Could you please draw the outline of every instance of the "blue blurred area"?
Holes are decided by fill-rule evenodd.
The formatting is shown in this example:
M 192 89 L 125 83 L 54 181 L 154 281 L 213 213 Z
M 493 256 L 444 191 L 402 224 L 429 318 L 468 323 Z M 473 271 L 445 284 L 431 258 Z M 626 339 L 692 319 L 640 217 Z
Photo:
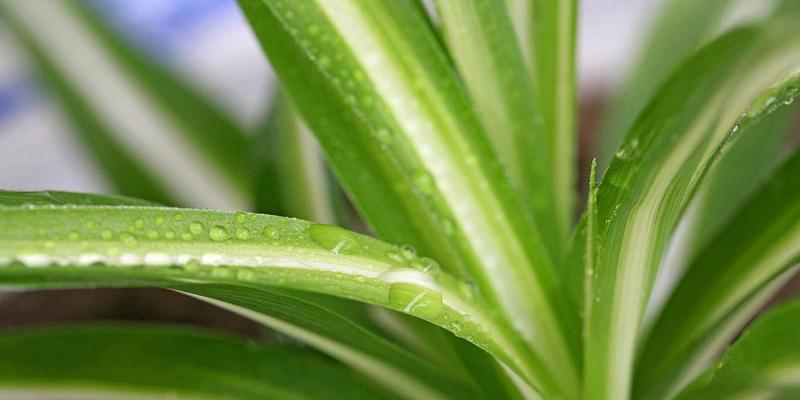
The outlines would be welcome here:
M 201 41 L 188 44 L 187 34 L 201 26 L 212 26 L 217 22 L 228 20 L 238 12 L 235 0 L 81 0 L 105 15 L 110 24 L 118 29 L 122 35 L 157 59 L 169 64 L 174 64 L 180 56 L 177 51 L 188 45 L 203 46 Z M 0 123 L 24 112 L 39 99 L 43 98 L 37 88 L 35 78 L 30 71 L 20 68 L 5 68 L 0 64 Z M 0 31 L 0 39 L 14 41 L 7 32 Z
M 209 18 L 219 17 L 231 12 L 237 12 L 236 2 L 231 0 L 84 0 L 90 5 L 108 17 L 110 22 L 118 27 L 122 33 L 135 43 L 148 50 L 169 58 L 175 48 L 179 44 L 182 33 L 191 29 L 200 22 L 207 22 Z

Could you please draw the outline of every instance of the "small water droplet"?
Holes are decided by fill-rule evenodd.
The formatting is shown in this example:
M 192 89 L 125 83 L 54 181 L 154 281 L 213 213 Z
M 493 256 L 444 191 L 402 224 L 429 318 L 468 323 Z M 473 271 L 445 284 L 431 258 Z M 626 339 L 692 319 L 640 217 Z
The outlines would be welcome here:
M 147 231 L 146 234 L 147 239 L 151 240 L 155 240 L 158 239 L 159 235 L 158 231 L 153 229 L 151 229 Z
M 181 239 L 185 241 L 190 241 L 194 239 L 194 237 L 191 233 L 187 232 L 185 232 L 181 234 Z
M 404 259 L 408 260 L 412 260 L 416 258 L 416 249 L 413 247 L 409 245 L 402 245 L 400 248 L 400 253 Z
M 113 232 L 112 231 L 108 229 L 105 229 L 101 231 L 101 238 L 105 240 L 111 240 L 114 236 Z
M 227 232 L 226 228 L 220 225 L 215 225 L 210 229 L 209 233 L 209 237 L 214 241 L 223 241 L 229 238 L 228 230 Z
M 164 222 L 164 218 L 161 216 L 160 216 L 155 219 L 155 224 L 158 225 L 162 225 Z
M 277 239 L 280 235 L 280 231 L 277 227 L 269 225 L 268 225 L 263 228 L 262 235 L 267 238 L 272 239 Z
M 184 216 L 184 214 L 182 213 L 176 213 L 173 218 L 177 221 L 182 220 L 183 220 Z
M 396 250 L 390 250 L 385 253 L 386 257 L 395 262 L 399 263 L 403 263 L 405 261 L 404 260 L 399 251 L 395 249 Z
M 168 230 L 164 233 L 164 237 L 169 240 L 173 240 L 174 239 L 176 235 L 174 231 L 170 230 Z
M 126 232 L 122 232 L 124 233 L 120 234 L 120 239 L 123 244 L 127 246 L 135 246 L 138 242 L 135 236 L 130 233 Z
M 240 240 L 247 240 L 249 239 L 251 234 L 249 229 L 244 227 L 241 227 L 236 230 L 236 238 Z
M 91 229 L 95 227 L 96 226 L 96 222 L 92 220 L 88 220 L 87 222 L 86 220 L 85 226 L 87 229 Z
M 203 233 L 204 229 L 204 227 L 202 223 L 195 221 L 196 222 L 192 222 L 189 226 L 189 230 L 192 234 L 197 235 L 199 235 Z
M 411 263 L 411 267 L 415 269 L 429 274 L 435 277 L 439 276 L 441 273 L 441 268 L 438 263 L 434 260 L 427 257 L 423 257 L 417 260 L 416 260 Z
M 242 212 L 239 212 L 235 213 L 235 220 L 240 223 L 242 223 L 246 222 L 246 214 Z
M 134 221 L 134 226 L 137 228 L 142 228 L 144 225 L 144 220 L 141 218 L 136 218 Z

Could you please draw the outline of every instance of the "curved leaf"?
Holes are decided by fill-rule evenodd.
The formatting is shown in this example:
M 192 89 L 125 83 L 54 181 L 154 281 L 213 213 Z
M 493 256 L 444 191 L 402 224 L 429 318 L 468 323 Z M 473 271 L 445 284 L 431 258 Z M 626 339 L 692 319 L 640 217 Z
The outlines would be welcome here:
M 796 300 L 771 311 L 757 320 L 730 348 L 719 363 L 677 398 L 681 400 L 702 399 L 792 399 L 800 397 L 800 345 L 796 334 L 800 328 L 800 302 Z
M 200 292 L 204 286 L 215 284 L 262 288 L 276 287 L 322 293 L 383 306 L 430 321 L 480 346 L 526 378 L 531 379 L 532 373 L 522 361 L 526 349 L 498 324 L 481 299 L 466 283 L 437 272 L 438 266 L 433 260 L 417 257 L 411 248 L 400 248 L 332 226 L 312 224 L 301 220 L 253 214 L 137 206 L 25 205 L 0 205 L 0 270 L 0 281 L 4 285 L 24 288 L 72 285 L 118 286 L 153 285 L 173 287 L 214 299 L 222 294 Z M 393 377 L 399 384 L 416 378 L 424 382 L 429 372 L 409 367 Z M 420 386 L 399 385 L 395 388 L 411 397 L 420 396 Z M 423 386 L 425 396 L 442 397 L 438 392 L 448 387 L 437 383 L 437 387 Z M 231 293 L 219 299 L 241 308 Z M 16 198 L 13 193 L 1 192 L 0 203 L 7 197 Z M 297 306 L 292 313 L 297 314 L 304 307 Z
M 780 169 L 763 188 L 737 212 L 737 216 L 700 252 L 668 301 L 642 348 L 636 374 L 636 392 L 648 398 L 665 398 L 673 394 L 695 374 L 701 371 L 722 348 L 791 275 L 800 252 L 800 155 L 797 151 Z
M 288 2 L 273 0 L 241 0 L 241 4 L 285 88 L 320 141 L 334 169 L 366 219 L 381 237 L 394 242 L 415 244 L 422 254 L 435 257 L 447 271 L 473 278 L 490 304 L 499 309 L 504 320 L 518 330 L 534 350 L 522 360 L 536 373 L 527 376 L 544 392 L 573 398 L 579 385 L 577 321 L 560 293 L 560 284 L 541 238 L 484 134 L 454 73 L 428 26 L 411 3 L 398 1 L 389 2 L 308 0 Z
M 91 398 L 150 399 L 154 398 L 193 399 L 372 399 L 391 396 L 352 370 L 312 352 L 273 348 L 231 337 L 188 329 L 136 326 L 80 326 L 16 331 L 0 335 L 0 395 L 4 398 L 68 399 Z
M 637 335 L 658 265 L 677 222 L 709 164 L 726 141 L 737 118 L 746 120 L 760 117 L 768 108 L 760 97 L 765 91 L 771 96 L 793 84 L 790 80 L 800 64 L 800 30 L 792 17 L 772 19 L 768 24 L 736 30 L 709 45 L 681 67 L 663 87 L 641 116 L 617 153 L 598 188 L 597 201 L 599 238 L 591 285 L 585 337 L 587 379 L 585 387 L 590 398 L 624 399 L 628 397 Z M 748 118 L 739 118 L 745 111 Z
M 683 60 L 697 50 L 709 36 L 734 0 L 710 0 L 706 1 L 684 0 L 668 0 L 661 4 L 655 21 L 649 29 L 648 38 L 642 43 L 637 60 L 626 76 L 626 80 L 618 92 L 613 97 L 607 113 L 603 116 L 600 146 L 600 159 L 601 171 L 609 164 L 622 140 L 633 124 L 635 120 L 664 81 Z

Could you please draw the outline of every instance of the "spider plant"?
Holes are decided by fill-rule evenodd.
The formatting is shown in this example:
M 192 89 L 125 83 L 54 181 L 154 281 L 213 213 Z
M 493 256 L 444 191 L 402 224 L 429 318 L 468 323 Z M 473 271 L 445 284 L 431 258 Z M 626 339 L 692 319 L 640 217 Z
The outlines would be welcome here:
M 432 399 L 465 398 L 622 399 L 795 398 L 800 396 L 799 302 L 792 302 L 761 317 L 734 342 L 739 333 L 795 271 L 800 249 L 800 153 L 783 151 L 789 115 L 785 108 L 800 92 L 800 30 L 797 1 L 780 1 L 768 15 L 744 24 L 719 24 L 730 2 L 669 1 L 651 36 L 641 68 L 635 69 L 609 113 L 609 147 L 626 131 L 601 177 L 592 165 L 585 202 L 577 200 L 575 39 L 577 2 L 568 0 L 435 0 L 432 5 L 412 0 L 238 0 L 280 81 L 282 92 L 265 123 L 253 130 L 243 127 L 176 74 L 140 54 L 89 9 L 70 2 L 2 2 L 3 21 L 24 46 L 73 126 L 120 193 L 141 198 L 59 192 L 0 192 L 0 285 L 13 290 L 110 287 L 161 287 L 237 312 L 306 345 L 262 344 L 182 328 L 96 325 L 19 331 L 0 336 L 0 395 L 13 398 L 391 398 Z M 180 153 L 166 154 L 153 135 L 180 147 Z M 180 207 L 249 209 L 279 215 Z M 351 216 L 340 192 L 356 207 L 358 218 Z M 132 122 L 119 118 L 121 108 L 137 116 Z M 364 221 L 368 235 L 356 232 Z

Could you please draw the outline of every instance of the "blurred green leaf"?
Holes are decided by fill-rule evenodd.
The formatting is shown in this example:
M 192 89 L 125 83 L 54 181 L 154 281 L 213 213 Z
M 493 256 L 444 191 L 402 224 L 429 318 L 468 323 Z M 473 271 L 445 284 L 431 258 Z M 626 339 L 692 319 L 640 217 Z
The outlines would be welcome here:
M 270 347 L 232 337 L 181 328 L 134 326 L 104 326 L 100 325 L 39 329 L 9 332 L 0 335 L 0 394 L 5 398 L 68 399 L 88 398 L 244 399 L 360 399 L 391 398 L 391 394 L 377 388 L 373 383 L 346 367 L 308 351 Z

